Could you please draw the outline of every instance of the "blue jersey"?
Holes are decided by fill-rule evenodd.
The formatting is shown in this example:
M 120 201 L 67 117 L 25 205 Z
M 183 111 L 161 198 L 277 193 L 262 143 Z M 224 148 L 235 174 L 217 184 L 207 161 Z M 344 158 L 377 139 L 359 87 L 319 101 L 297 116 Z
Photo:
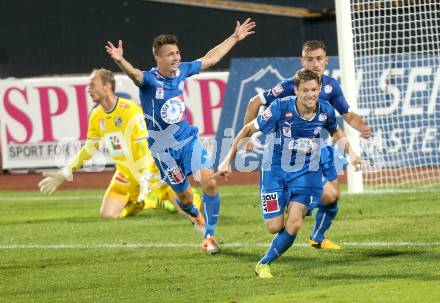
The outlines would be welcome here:
M 341 115 L 345 114 L 349 112 L 349 106 L 345 98 L 341 88 L 337 80 L 331 77 L 324 75 L 322 75 L 320 92 L 319 99 L 325 101 L 329 102 L 338 112 Z M 294 89 L 295 85 L 293 77 L 281 82 L 271 89 L 263 92 L 259 94 L 260 99 L 263 103 L 268 106 L 277 98 L 281 98 L 295 95 Z
M 301 188 L 312 188 L 317 191 L 322 190 L 321 173 L 319 166 L 320 162 L 320 151 L 321 147 L 320 136 L 321 130 L 326 129 L 331 135 L 337 130 L 337 126 L 335 112 L 333 108 L 329 103 L 322 101 L 318 101 L 316 113 L 310 120 L 306 120 L 298 113 L 296 104 L 297 100 L 297 96 L 292 96 L 279 99 L 277 99 L 262 113 L 254 120 L 255 127 L 266 134 L 275 133 L 271 141 L 267 146 L 263 156 L 262 171 L 276 171 L 281 172 L 286 180 L 293 180 L 294 185 Z
M 186 108 L 183 97 L 184 83 L 185 79 L 200 72 L 201 66 L 201 61 L 198 60 L 190 62 L 181 62 L 176 73 L 176 77 L 168 78 L 160 74 L 157 68 L 153 68 L 149 71 L 143 71 L 143 79 L 139 86 L 141 105 L 143 109 L 148 131 L 149 131 L 148 144 L 153 153 L 162 151 L 168 148 L 180 148 L 188 141 L 198 133 L 198 128 L 189 125 L 186 113 Z

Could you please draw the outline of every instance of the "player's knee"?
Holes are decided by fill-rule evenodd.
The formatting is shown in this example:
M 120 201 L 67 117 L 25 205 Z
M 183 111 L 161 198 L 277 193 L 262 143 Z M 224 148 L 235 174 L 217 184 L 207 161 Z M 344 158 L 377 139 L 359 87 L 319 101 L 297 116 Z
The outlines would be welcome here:
M 191 189 L 187 188 L 188 189 L 183 192 L 177 193 L 179 200 L 183 205 L 188 205 L 192 203 L 193 203 L 193 194 Z
M 206 182 L 205 183 L 203 187 L 204 192 L 208 193 L 206 194 L 215 195 L 217 192 L 217 183 L 215 179 L 211 179 Z
M 302 220 L 287 220 L 285 228 L 289 234 L 297 234 L 300 229 L 302 225 Z
M 102 210 L 101 208 L 100 213 L 100 217 L 103 219 L 114 219 L 119 218 L 119 213 L 112 212 L 107 210 Z
M 265 224 L 267 229 L 269 233 L 274 234 L 278 233 L 279 232 L 283 229 L 283 224 L 275 221 L 267 221 Z
M 322 196 L 321 201 L 326 205 L 330 205 L 336 203 L 340 196 L 340 192 L 338 188 L 336 187 L 326 187 Z

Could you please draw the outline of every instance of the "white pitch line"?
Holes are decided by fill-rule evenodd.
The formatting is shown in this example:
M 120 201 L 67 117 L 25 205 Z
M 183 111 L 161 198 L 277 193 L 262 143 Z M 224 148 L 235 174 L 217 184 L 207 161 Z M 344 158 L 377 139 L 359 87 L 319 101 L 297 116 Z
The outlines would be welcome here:
M 72 201 L 88 199 L 98 200 L 102 199 L 102 195 L 95 195 L 73 196 L 42 196 L 36 192 L 36 196 L 34 197 L 27 196 L 23 197 L 17 196 L 10 196 L 2 197 L 0 193 L 0 200 L 3 201 L 58 201 L 62 200 L 67 201 Z M 355 196 L 364 195 L 375 195 L 392 194 L 432 192 L 440 192 L 440 188 L 421 188 L 419 189 L 407 189 L 385 190 L 367 190 L 361 193 L 349 193 L 345 191 L 342 191 L 342 195 L 357 195 Z M 258 197 L 260 191 L 256 190 L 253 192 L 229 193 L 223 193 L 219 195 L 222 197 L 232 197 L 241 196 Z
M 0 250 L 15 249 L 128 249 L 151 248 L 196 248 L 200 246 L 199 244 L 191 243 L 144 243 L 114 244 L 108 243 L 110 244 L 0 244 Z M 340 244 L 344 247 L 406 247 L 435 246 L 440 246 L 440 242 L 345 242 Z M 270 242 L 262 244 L 256 243 L 227 243 L 221 244 L 222 247 L 235 248 L 248 248 L 267 247 Z M 300 243 L 293 245 L 299 247 L 306 247 L 309 245 Z

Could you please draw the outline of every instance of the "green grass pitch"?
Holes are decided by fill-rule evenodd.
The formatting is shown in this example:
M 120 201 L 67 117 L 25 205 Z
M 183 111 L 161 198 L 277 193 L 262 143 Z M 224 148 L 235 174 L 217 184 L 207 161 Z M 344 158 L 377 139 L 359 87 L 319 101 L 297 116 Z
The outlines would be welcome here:
M 270 267 L 275 278 L 270 280 L 257 279 L 253 267 L 266 250 L 272 238 L 266 231 L 260 215 L 257 186 L 230 186 L 221 188 L 222 204 L 217 236 L 222 248 L 221 254 L 214 256 L 203 255 L 200 250 L 201 235 L 196 232 L 185 217 L 163 211 L 144 211 L 138 216 L 121 220 L 106 221 L 98 218 L 100 200 L 103 190 L 85 191 L 61 191 L 49 199 L 37 192 L 0 192 L 0 302 L 265 302 L 440 302 L 440 190 L 414 192 L 350 195 L 345 193 L 340 202 L 340 213 L 328 234 L 329 238 L 344 246 L 340 252 L 317 251 L 305 246 L 312 227 L 313 219 L 307 218 L 293 247 Z

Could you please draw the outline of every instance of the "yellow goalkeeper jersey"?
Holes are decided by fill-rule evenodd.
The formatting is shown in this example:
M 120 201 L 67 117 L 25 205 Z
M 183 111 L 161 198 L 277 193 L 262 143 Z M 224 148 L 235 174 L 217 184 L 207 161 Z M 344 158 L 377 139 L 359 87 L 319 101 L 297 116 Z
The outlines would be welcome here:
M 90 116 L 87 135 L 88 140 L 104 140 L 106 148 L 115 162 L 117 168 L 128 180 L 133 178 L 137 181 L 141 173 L 147 166 L 149 169 L 154 161 L 149 151 L 146 147 L 146 143 L 147 131 L 142 109 L 137 104 L 130 100 L 119 97 L 113 110 L 109 112 L 105 111 L 102 106 L 97 106 L 92 112 Z

